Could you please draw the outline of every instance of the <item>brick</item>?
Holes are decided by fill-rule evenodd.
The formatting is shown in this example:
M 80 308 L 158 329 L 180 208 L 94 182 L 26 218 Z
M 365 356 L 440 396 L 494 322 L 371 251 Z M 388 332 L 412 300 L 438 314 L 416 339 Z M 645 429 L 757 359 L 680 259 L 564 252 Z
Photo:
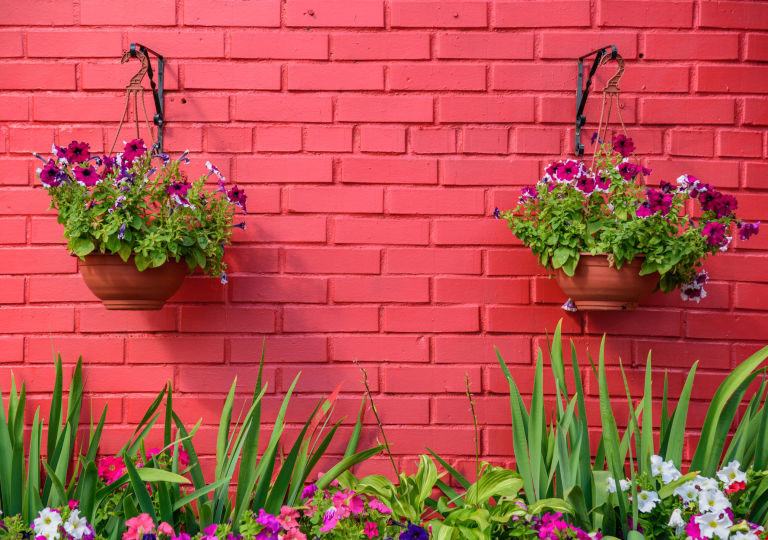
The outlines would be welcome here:
M 236 157 L 237 170 L 242 171 L 238 176 L 241 183 L 259 182 L 332 182 L 332 161 L 330 157 L 309 156 L 293 157 L 260 156 L 256 157 Z
M 5 215 L 10 214 L 15 216 L 29 214 L 31 215 L 54 214 L 54 210 L 48 210 L 50 199 L 47 193 L 44 189 L 37 189 L 17 188 L 0 190 L 0 215 Z
M 662 28 L 691 28 L 693 21 L 693 1 L 646 1 L 639 3 L 623 0 L 601 0 L 599 7 L 599 26 L 617 26 Z
M 285 8 L 285 24 L 290 27 L 361 27 L 380 28 L 384 26 L 384 5 L 382 0 L 363 0 L 350 4 L 343 0 L 327 0 L 320 4 L 307 0 L 287 0 Z
M 475 249 L 406 248 L 391 248 L 386 251 L 385 264 L 385 272 L 390 273 L 413 274 L 481 274 L 481 252 Z
M 393 214 L 431 215 L 452 214 L 459 215 L 484 214 L 484 193 L 477 189 L 462 189 L 438 190 L 431 188 L 393 188 L 388 191 L 388 211 Z
M 480 328 L 479 308 L 475 306 L 442 306 L 438 307 L 386 306 L 383 309 L 383 330 L 390 332 L 477 332 Z
M 538 120 L 543 123 L 570 123 L 574 112 L 574 100 L 570 97 L 553 97 L 546 96 L 539 98 L 539 115 Z M 636 120 L 636 99 L 621 96 L 621 115 L 625 124 L 634 124 Z M 601 116 L 601 101 L 598 94 L 592 94 L 592 99 L 587 100 L 584 114 L 596 124 Z M 611 114 L 609 125 L 621 123 L 618 114 Z M 613 113 L 617 112 L 614 107 Z
M 288 362 L 292 363 L 301 362 L 326 362 L 328 345 L 326 337 L 303 337 L 266 335 L 262 338 L 231 338 L 231 362 L 236 363 L 250 363 L 255 364 L 259 361 L 263 346 L 264 358 L 266 363 L 275 362 L 279 363 Z
M 437 57 L 441 59 L 533 59 L 533 33 L 441 33 L 436 36 L 436 47 Z
M 281 72 L 280 65 L 260 63 L 256 64 L 226 63 L 220 61 L 215 63 L 185 63 L 185 89 L 202 89 L 217 90 L 224 89 L 247 90 L 279 90 L 281 86 Z
M 705 33 L 699 32 L 687 34 L 679 32 L 655 32 L 646 34 L 644 58 L 651 60 L 736 60 L 738 56 L 738 35 L 734 33 Z
M 528 279 L 511 280 L 507 278 L 480 278 L 436 277 L 434 281 L 434 297 L 436 302 L 445 303 L 518 304 L 525 304 L 529 302 Z
M 768 189 L 768 164 L 764 163 L 747 163 L 745 169 L 745 179 L 744 183 L 745 187 L 752 189 Z
M 521 63 L 519 64 L 495 64 L 491 70 L 492 89 L 501 90 L 565 90 L 573 86 L 576 81 L 576 72 L 571 64 L 531 64 Z
M 374 274 L 379 273 L 380 263 L 380 251 L 375 249 L 343 248 L 303 248 L 299 249 L 285 249 L 285 271 L 289 273 L 343 274 Z
M 325 64 L 289 64 L 286 68 L 286 86 L 288 90 L 384 90 L 384 73 L 383 66 L 372 64 Z
M 0 56 L 5 57 L 22 57 L 24 53 L 22 44 L 24 35 L 21 31 L 0 31 L 0 38 Z M 27 33 L 31 34 L 32 32 Z
M 278 272 L 278 252 L 277 248 L 265 247 L 239 246 L 228 246 L 225 252 L 225 261 L 229 266 L 231 272 Z
M 88 288 L 80 275 L 75 274 L 68 276 L 29 276 L 29 303 L 50 302 L 95 302 L 100 301 Z
M 640 309 L 629 314 L 625 317 L 619 318 L 606 313 L 591 312 L 586 314 L 586 332 L 601 334 L 610 332 L 612 334 L 665 336 L 676 337 L 682 334 L 682 322 L 681 313 L 668 311 L 648 309 Z
M 225 303 L 227 295 L 227 287 L 221 283 L 219 278 L 204 275 L 198 276 L 187 276 L 178 291 L 169 299 L 169 303 L 185 303 L 189 302 L 208 303 Z
M 126 86 L 125 82 L 129 80 L 139 63 L 121 64 L 111 62 L 106 64 L 98 63 L 85 63 L 81 69 L 81 85 L 83 90 L 123 90 Z M 179 90 L 179 71 L 178 64 L 166 62 L 164 74 L 164 90 Z M 142 81 L 142 86 L 146 91 L 143 98 L 147 112 L 154 110 L 154 106 L 149 79 L 145 77 Z M 135 132 L 135 127 L 131 126 Z
M 451 128 L 411 128 L 410 133 L 411 147 L 413 152 L 419 154 L 429 154 L 456 153 L 456 130 Z
M 164 3 L 158 4 L 150 0 L 139 0 L 135 1 L 119 0 L 107 5 L 96 0 L 84 0 L 80 5 L 80 23 L 84 25 L 95 25 L 100 26 L 113 24 L 117 21 L 124 25 L 141 25 L 170 26 L 176 24 L 175 6 L 171 3 Z
M 389 66 L 389 83 L 392 90 L 435 90 L 439 91 L 450 90 L 486 90 L 486 69 L 484 65 L 442 63 L 435 65 L 421 63 L 415 64 L 398 63 Z
M 4 95 L 0 97 L 0 120 L 9 121 L 23 121 L 29 119 L 29 105 L 30 99 L 27 97 L 12 95 Z
M 95 31 L 48 30 L 44 31 L 27 31 L 27 53 L 29 57 L 64 58 L 116 57 L 122 55 L 121 36 L 119 32 Z
M 707 260 L 706 268 L 709 273 L 710 279 L 734 281 L 737 279 L 744 282 L 759 282 L 763 283 L 768 282 L 768 277 L 765 272 L 768 272 L 768 258 L 760 254 L 745 254 L 721 253 L 716 257 L 712 257 Z
M 9 130 L 9 151 L 12 153 L 23 153 L 28 155 L 34 152 L 38 152 L 42 149 L 47 147 L 54 142 L 54 129 L 51 127 L 11 127 Z M 37 165 L 42 163 L 38 161 Z
M 760 98 L 748 98 L 744 100 L 743 119 L 743 123 L 746 125 L 768 125 L 768 104 L 766 104 L 765 100 Z
M 295 212 L 346 213 L 382 213 L 384 208 L 383 201 L 383 189 L 378 187 L 305 187 L 295 186 L 287 189 L 288 203 L 288 210 Z
M 156 337 L 130 337 L 126 339 L 126 362 L 137 364 L 148 363 L 152 364 L 185 363 L 195 364 L 206 363 L 222 363 L 224 359 L 224 339 L 217 337 L 192 337 L 188 336 L 176 337 L 154 336 Z
M 26 243 L 26 218 L 22 217 L 7 217 L 5 218 L 0 218 L 0 244 L 22 244 Z
M 283 310 L 283 332 L 376 332 L 379 328 L 378 308 L 373 306 L 286 306 Z
M 745 60 L 752 61 L 768 61 L 768 35 L 762 34 L 746 34 L 746 43 Z M 735 39 L 737 36 L 733 35 Z
M 757 131 L 722 131 L 718 133 L 718 155 L 730 157 L 748 157 L 757 158 L 761 157 L 762 151 L 762 133 Z
M 525 154 L 559 154 L 561 150 L 561 130 L 545 128 L 520 127 L 515 130 L 514 141 L 515 152 Z
M 562 318 L 562 332 L 567 333 L 579 332 L 581 327 L 580 314 L 568 314 L 558 307 L 533 307 L 509 306 L 490 306 L 486 308 L 487 322 L 487 331 L 492 332 L 517 333 L 545 332 L 552 334 L 558 322 Z
M 434 220 L 434 242 L 438 245 L 496 245 L 521 244 L 501 221 L 488 218 L 473 219 L 469 218 L 462 219 L 461 218 Z
M 363 152 L 375 152 L 404 153 L 406 149 L 406 132 L 404 128 L 400 127 L 368 126 L 359 127 L 360 147 Z
M 562 291 L 555 280 L 548 276 L 546 278 L 542 277 L 537 277 L 533 282 L 533 301 L 538 304 L 545 303 L 561 305 L 566 302 L 567 297 Z
M 428 1 L 395 0 L 391 1 L 391 23 L 393 27 L 455 28 L 478 28 L 487 26 L 487 8 L 485 2 L 475 1 Z
M 68 307 L 54 307 L 50 306 L 40 307 L 25 306 L 23 307 L 3 307 L 0 311 L 0 327 L 6 333 L 35 333 L 48 334 L 52 332 L 72 332 L 74 328 L 74 308 Z
M 647 124 L 730 124 L 734 122 L 735 116 L 734 101 L 729 99 L 705 98 L 656 98 L 644 98 L 641 103 L 642 109 L 642 121 Z
M 196 128 L 188 125 L 178 126 L 171 125 L 164 128 L 164 151 L 169 152 L 183 152 L 187 150 L 193 151 L 203 151 L 202 141 L 203 137 L 203 131 L 202 127 Z M 216 164 L 223 173 L 227 173 L 229 169 L 229 159 L 218 156 L 215 158 Z M 114 139 L 114 133 L 110 134 L 108 131 L 108 138 Z M 197 158 L 193 162 L 203 165 Z M 209 173 L 206 169 L 204 174 Z M 118 137 L 119 142 L 123 140 Z
M 573 51 L 590 51 L 603 47 L 607 43 L 617 46 L 618 51 L 625 60 L 637 58 L 637 34 L 633 32 L 615 32 L 601 31 L 597 32 L 584 30 L 579 32 L 565 31 L 547 31 L 541 33 L 541 58 L 552 59 L 570 59 L 574 57 Z
M 362 362 L 427 362 L 429 358 L 429 340 L 422 336 L 378 335 L 376 336 L 334 336 L 330 338 L 331 356 L 334 361 L 351 361 L 358 360 Z
M 189 367 L 179 373 L 176 383 L 176 389 L 180 392 L 199 392 L 203 390 L 210 392 L 227 393 L 236 379 L 230 366 L 217 366 L 215 367 Z M 236 393 L 252 393 L 259 369 L 258 367 L 247 367 L 241 366 L 238 370 L 237 383 L 235 389 Z M 267 393 L 273 393 L 276 388 L 275 370 L 271 368 L 264 368 L 263 373 L 263 382 L 267 389 Z M 196 437 L 196 443 L 199 442 Z
M 167 118 L 174 118 L 174 122 L 225 122 L 229 120 L 229 98 L 226 96 L 203 96 L 190 94 L 186 94 L 186 97 L 171 97 L 166 99 L 166 107 L 164 113 Z
M 381 369 L 383 383 L 382 390 L 387 393 L 429 393 L 433 394 L 454 393 L 462 393 L 466 392 L 465 377 L 469 377 L 469 392 L 480 392 L 481 375 L 479 367 L 458 367 L 438 366 L 432 367 L 388 366 Z
M 678 130 L 670 130 L 670 154 L 678 156 L 693 156 L 712 157 L 714 154 L 714 133 L 710 130 L 706 131 Z
M 466 127 L 462 129 L 463 147 L 463 153 L 470 153 L 497 154 L 505 154 L 508 152 L 509 138 L 509 130 L 506 128 L 494 128 Z
M 668 181 L 674 180 L 682 174 L 691 174 L 705 182 L 710 182 L 720 188 L 738 186 L 738 166 L 737 162 L 696 160 L 661 160 L 651 159 L 648 164 L 653 171 L 652 178 L 664 179 Z
M 519 336 L 510 337 L 500 336 L 448 336 L 440 335 L 434 337 L 435 362 L 439 364 L 460 363 L 479 363 L 486 364 L 495 360 L 497 347 L 506 364 L 531 364 L 530 338 Z
M 729 30 L 736 29 L 758 29 L 763 30 L 768 29 L 768 6 L 760 2 L 747 2 L 724 1 L 713 3 L 707 2 L 701 5 L 699 12 L 699 27 L 725 28 Z
M 533 122 L 534 104 L 532 97 L 504 96 L 445 96 L 438 99 L 438 117 L 441 122 L 505 123 L 524 122 Z
M 768 320 L 763 313 L 750 313 L 686 312 L 686 337 L 693 338 L 711 338 L 713 329 L 717 329 L 717 337 L 723 339 L 748 341 L 753 340 L 760 340 L 768 331 Z
M 3 89 L 8 90 L 72 90 L 76 89 L 75 72 L 75 64 L 58 63 L 54 64 L 34 63 L 18 63 L 8 62 L 3 64 L 4 78 Z
M 509 408 L 509 400 L 505 397 L 478 397 L 473 399 L 475 412 L 478 420 L 483 425 L 511 425 L 511 414 Z M 457 398 L 447 397 L 435 401 L 435 424 L 473 424 L 474 420 L 466 397 Z
M 256 131 L 256 151 L 293 152 L 301 151 L 302 146 L 302 129 L 298 126 L 257 126 Z
M 326 218 L 322 216 L 247 216 L 246 221 L 248 230 L 234 240 L 240 242 L 326 242 Z
M 38 274 L 42 273 L 49 274 L 57 273 L 58 274 L 73 273 L 77 271 L 77 259 L 69 254 L 66 249 L 54 248 L 23 247 L 25 248 L 0 248 L 0 259 L 4 260 L 2 274 Z
M 304 147 L 306 151 L 321 152 L 351 152 L 353 148 L 353 128 L 345 126 L 308 126 L 304 128 Z
M 336 243 L 345 244 L 388 244 L 427 245 L 429 240 L 429 222 L 425 220 L 400 220 L 389 218 L 385 219 L 371 218 L 335 218 L 334 222 L 335 236 Z
M 768 208 L 766 208 L 766 202 L 768 202 L 768 194 L 745 193 L 738 196 L 739 205 L 738 212 L 738 216 L 743 219 L 750 220 L 764 220 L 768 218 Z
M 689 89 L 689 71 L 687 67 L 677 66 L 666 66 L 653 65 L 649 66 L 638 66 L 621 79 L 621 90 L 631 92 L 649 92 L 687 93 Z M 603 72 L 601 77 L 596 77 L 597 87 L 604 87 L 611 74 L 610 72 Z
M 179 327 L 180 332 L 223 333 L 246 332 L 272 332 L 275 328 L 275 310 L 271 308 L 251 308 L 245 307 L 211 306 L 200 307 L 194 306 L 182 306 Z
M 443 182 L 447 185 L 525 185 L 538 176 L 539 170 L 538 162 L 533 160 L 525 160 L 491 159 L 482 159 L 443 160 L 442 164 L 443 170 Z
M 70 126 L 59 127 L 59 139 L 62 144 L 66 144 L 71 141 L 88 141 L 91 152 L 106 152 L 104 141 L 104 130 L 100 127 Z
M 437 161 L 432 159 L 398 158 L 385 158 L 373 157 L 369 158 L 341 157 L 341 182 L 352 183 L 437 184 Z
M 295 122 L 331 122 L 332 106 L 331 98 L 326 96 L 300 95 L 249 95 L 238 95 L 235 101 L 235 119 L 239 120 L 254 121 Z
M 697 66 L 696 90 L 700 92 L 751 93 L 763 93 L 768 92 L 768 84 L 765 79 L 768 75 L 768 67 L 748 65 L 749 66 Z
M 4 336 L 0 338 L 0 363 L 20 363 L 23 361 L 24 353 L 24 339 L 20 336 Z
M 429 301 L 429 280 L 425 277 L 402 277 L 380 276 L 373 277 L 361 276 L 332 278 L 333 301 L 338 302 L 392 302 L 417 303 Z
M 74 24 L 74 12 L 72 4 L 68 2 L 62 2 L 55 0 L 31 0 L 30 2 L 20 3 L 10 3 L 4 7 L 3 18 L 3 24 L 11 26 L 42 26 L 59 25 L 64 26 Z
M 237 276 L 230 279 L 230 294 L 233 302 L 242 302 L 257 303 L 261 302 L 286 303 L 325 303 L 327 298 L 328 281 L 324 278 L 304 276 L 298 277 L 272 276 Z
M 470 455 L 474 453 L 473 432 L 471 428 L 464 429 L 456 426 L 446 427 L 429 427 L 420 430 L 420 441 L 413 437 L 413 427 L 394 427 L 387 429 L 387 437 L 392 447 L 393 453 L 415 455 L 424 451 L 424 441 L 429 441 L 429 448 L 439 455 L 444 456 L 450 454 Z
M 308 32 L 304 31 L 294 32 L 234 31 L 231 35 L 231 58 L 280 59 L 295 59 L 324 60 L 328 58 L 328 35 L 323 33 Z
M 259 27 L 278 27 L 280 23 L 280 0 L 261 0 L 257 2 L 244 2 L 229 0 L 189 0 L 184 3 L 184 11 L 183 15 L 185 25 L 198 26 L 236 26 Z
M 21 276 L 16 277 L 0 277 L 0 304 L 17 304 L 24 303 L 25 279 Z
M 224 40 L 223 33 L 218 31 L 212 31 L 194 30 L 190 28 L 184 28 L 184 30 L 132 30 L 131 39 L 141 43 L 154 50 L 162 52 L 166 57 L 175 58 L 222 58 L 224 54 Z
M 493 13 L 491 23 L 493 27 L 500 28 L 577 27 L 590 26 L 590 11 L 589 2 L 584 0 L 576 1 L 539 1 L 535 2 L 525 1 L 499 1 L 492 4 Z
M 425 33 L 402 33 L 389 31 L 385 33 L 340 33 L 331 35 L 331 55 L 336 60 L 417 60 L 430 58 L 430 42 L 429 35 Z
M 176 331 L 176 309 L 167 306 L 157 311 L 113 311 L 107 310 L 102 306 L 79 307 L 79 330 L 83 333 L 108 333 L 153 331 Z
M 29 168 L 30 163 L 29 159 L 10 159 L 4 158 L 0 163 L 0 185 L 10 185 L 25 186 L 29 184 L 30 173 Z M 39 185 L 39 180 L 36 176 L 32 182 Z M 38 164 L 42 165 L 41 161 L 34 164 Z
M 253 130 L 251 128 L 222 126 L 210 126 L 205 128 L 206 130 L 207 151 L 212 152 L 225 152 L 229 153 L 238 152 L 251 152 L 253 148 L 252 134 Z
M 342 122 L 433 122 L 433 100 L 431 96 L 339 96 L 336 102 L 336 120 Z

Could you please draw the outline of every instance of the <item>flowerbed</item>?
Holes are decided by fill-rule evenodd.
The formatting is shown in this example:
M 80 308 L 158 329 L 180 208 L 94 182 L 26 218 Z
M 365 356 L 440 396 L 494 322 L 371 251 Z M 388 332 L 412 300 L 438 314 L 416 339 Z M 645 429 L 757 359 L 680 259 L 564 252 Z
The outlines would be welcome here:
M 77 364 L 64 409 L 61 359 L 56 362 L 57 373 L 45 442 L 38 409 L 27 444 L 22 436 L 26 389 L 13 387 L 0 419 L 0 537 L 45 540 L 234 540 L 347 539 L 518 539 L 681 538 L 735 540 L 765 538 L 768 512 L 768 410 L 764 403 L 768 384 L 763 379 L 736 423 L 736 413 L 768 354 L 768 346 L 742 363 L 724 380 L 713 396 L 687 473 L 682 474 L 683 442 L 696 365 L 692 366 L 677 404 L 672 408 L 664 389 L 660 424 L 654 424 L 650 357 L 647 366 L 643 395 L 636 401 L 625 384 L 630 413 L 621 436 L 611 405 L 602 350 L 597 367 L 602 435 L 597 448 L 591 448 L 578 359 L 572 355 L 573 378 L 566 380 L 559 326 L 548 349 L 556 395 L 555 411 L 545 412 L 543 361 L 537 360 L 532 397 L 528 408 L 502 358 L 498 359 L 509 384 L 516 470 L 505 469 L 475 460 L 474 482 L 428 448 L 414 475 L 403 474 L 393 465 L 396 481 L 377 475 L 358 478 L 350 470 L 357 464 L 388 449 L 385 444 L 358 452 L 364 406 L 360 411 L 343 459 L 321 475 L 309 478 L 340 426 L 328 420 L 336 395 L 320 401 L 296 439 L 281 453 L 284 418 L 296 380 L 286 394 L 264 452 L 257 454 L 264 390 L 260 375 L 243 421 L 232 423 L 234 383 L 224 404 L 218 433 L 214 479 L 206 483 L 193 441 L 197 426 L 189 429 L 173 409 L 173 389 L 168 385 L 158 394 L 129 440 L 114 457 L 97 455 L 106 409 L 92 425 L 86 439 L 75 444 L 83 394 L 81 364 Z M 156 427 L 163 432 L 163 447 L 146 449 L 147 435 Z

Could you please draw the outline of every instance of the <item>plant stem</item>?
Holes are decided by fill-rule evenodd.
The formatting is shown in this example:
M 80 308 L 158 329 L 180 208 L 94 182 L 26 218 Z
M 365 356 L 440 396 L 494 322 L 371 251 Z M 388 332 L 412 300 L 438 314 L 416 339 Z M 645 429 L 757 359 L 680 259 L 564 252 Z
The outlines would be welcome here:
M 378 427 L 384 441 L 386 451 L 396 476 L 399 477 L 399 471 L 394 461 L 386 436 L 382 423 L 378 414 L 368 381 L 368 377 L 366 369 L 361 366 L 355 358 L 354 362 L 357 367 L 363 372 L 363 381 L 366 391 L 366 392 L 371 404 L 371 408 L 377 422 Z
M 470 379 L 467 372 L 465 376 L 466 395 L 469 401 L 471 414 L 472 414 L 474 426 L 474 439 L 475 453 L 476 475 L 476 481 L 479 481 L 480 477 L 479 449 L 478 424 L 474 404 L 474 400 L 470 391 Z

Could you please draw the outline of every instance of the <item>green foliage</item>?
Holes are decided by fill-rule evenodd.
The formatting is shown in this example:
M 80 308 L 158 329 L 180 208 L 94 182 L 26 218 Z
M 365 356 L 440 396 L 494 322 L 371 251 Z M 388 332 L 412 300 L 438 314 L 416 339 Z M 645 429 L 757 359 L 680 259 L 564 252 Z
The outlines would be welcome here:
M 731 196 L 722 194 L 688 176 L 681 177 L 679 186 L 667 184 L 660 190 L 648 190 L 640 169 L 606 143 L 597 148 L 594 165 L 590 168 L 575 159 L 551 164 L 544 178 L 533 186 L 525 188 L 516 208 L 500 213 L 515 235 L 536 255 L 543 266 L 549 269 L 561 268 L 568 275 L 573 275 L 582 253 L 611 255 L 614 264 L 619 267 L 639 256 L 644 256 L 641 274 L 660 273 L 660 289 L 666 292 L 694 282 L 703 260 L 719 251 L 726 239 L 713 239 L 708 244 L 705 228 L 709 223 L 723 224 L 725 235 L 733 223 L 740 224 L 735 215 L 736 201 Z M 694 221 L 686 212 L 686 200 L 703 192 L 730 202 L 721 206 L 707 202 L 703 205 L 701 217 Z M 566 175 L 560 171 L 563 165 L 571 167 L 576 173 Z
M 139 270 L 160 266 L 169 260 L 185 260 L 190 270 L 200 267 L 207 275 L 218 276 L 224 274 L 226 267 L 222 260 L 224 247 L 230 244 L 235 206 L 245 201 L 242 191 L 235 186 L 228 194 L 223 187 L 213 192 L 205 188 L 206 175 L 190 183 L 179 167 L 187 159 L 171 160 L 150 150 L 128 162 L 125 153 L 117 155 L 118 164 L 110 168 L 105 165 L 102 173 L 97 173 L 89 161 L 71 163 L 64 160 L 52 160 L 38 173 L 52 198 L 51 208 L 58 210 L 58 222 L 63 225 L 68 248 L 81 258 L 92 252 L 119 254 L 125 262 L 132 256 Z M 93 170 L 92 177 L 99 181 L 90 186 L 77 179 L 83 170 Z M 51 181 L 51 171 L 58 171 L 56 180 Z

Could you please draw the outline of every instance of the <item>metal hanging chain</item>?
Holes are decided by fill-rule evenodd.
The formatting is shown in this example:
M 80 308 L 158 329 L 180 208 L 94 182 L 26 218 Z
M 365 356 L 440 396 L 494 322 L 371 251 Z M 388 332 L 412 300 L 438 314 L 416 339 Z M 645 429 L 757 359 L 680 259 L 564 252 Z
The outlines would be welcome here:
M 144 100 L 144 88 L 142 84 L 142 80 L 151 68 L 148 55 L 145 51 L 141 50 L 137 51 L 133 49 L 124 52 L 121 58 L 121 64 L 127 62 L 133 57 L 138 58 L 141 63 L 141 68 L 131 79 L 129 83 L 126 87 L 126 101 L 123 113 L 119 122 L 115 138 L 109 152 L 111 156 L 123 125 L 127 115 L 131 99 L 133 96 L 136 131 L 136 138 L 140 138 L 140 125 L 138 103 L 140 97 L 147 130 L 154 145 L 155 141 L 149 121 Z

